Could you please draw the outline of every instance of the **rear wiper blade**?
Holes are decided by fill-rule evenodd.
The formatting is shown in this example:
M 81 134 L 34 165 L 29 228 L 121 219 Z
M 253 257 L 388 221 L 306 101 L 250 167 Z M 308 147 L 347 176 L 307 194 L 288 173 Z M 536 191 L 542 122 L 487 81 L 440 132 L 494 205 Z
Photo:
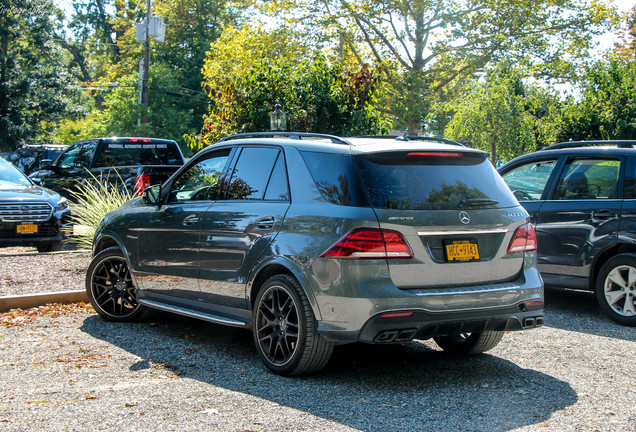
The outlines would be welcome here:
M 489 199 L 479 198 L 476 198 L 472 199 L 466 199 L 459 202 L 460 207 L 470 207 L 486 205 L 495 205 L 499 203 L 500 202 L 495 200 Z

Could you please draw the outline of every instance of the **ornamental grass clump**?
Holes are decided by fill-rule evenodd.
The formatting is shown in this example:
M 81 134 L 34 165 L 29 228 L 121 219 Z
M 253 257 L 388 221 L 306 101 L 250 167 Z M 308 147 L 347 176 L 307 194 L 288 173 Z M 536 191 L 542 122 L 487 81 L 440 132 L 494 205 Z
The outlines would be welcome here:
M 116 209 L 131 199 L 136 198 L 124 187 L 120 188 L 107 181 L 103 181 L 93 176 L 93 179 L 86 180 L 78 185 L 75 190 L 71 192 L 72 199 L 71 210 L 71 218 L 73 226 L 66 228 L 65 232 L 68 242 L 76 243 L 80 249 L 91 249 L 96 229 L 102 218 L 108 213 Z

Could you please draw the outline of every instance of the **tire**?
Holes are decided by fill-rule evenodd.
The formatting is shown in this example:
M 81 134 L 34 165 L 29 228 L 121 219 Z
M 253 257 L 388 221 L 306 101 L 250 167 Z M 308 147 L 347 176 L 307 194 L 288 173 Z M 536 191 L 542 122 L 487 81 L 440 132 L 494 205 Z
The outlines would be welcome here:
M 434 338 L 435 342 L 447 353 L 455 355 L 466 355 L 482 353 L 490 350 L 497 346 L 502 339 L 505 332 L 501 331 L 486 331 L 479 333 L 470 333 L 459 335 L 439 337 Z
M 610 259 L 602 266 L 597 278 L 595 290 L 598 303 L 602 311 L 611 319 L 619 324 L 632 327 L 636 326 L 636 254 L 627 253 L 618 255 Z
M 103 318 L 109 321 L 122 322 L 132 322 L 140 320 L 147 313 L 147 308 L 138 302 L 136 296 L 137 289 L 134 285 L 131 277 L 127 262 L 119 248 L 111 247 L 97 254 L 92 260 L 87 270 L 86 281 L 86 289 L 88 298 L 95 311 Z
M 269 369 L 278 375 L 291 376 L 314 373 L 320 370 L 329 362 L 333 349 L 333 344 L 321 337 L 317 330 L 317 323 L 307 297 L 297 280 L 288 275 L 276 275 L 267 280 L 257 295 L 253 311 L 253 338 L 258 353 L 262 360 Z
M 62 242 L 51 242 L 49 243 L 43 243 L 36 246 L 37 250 L 39 253 L 50 252 L 61 251 L 63 248 Z

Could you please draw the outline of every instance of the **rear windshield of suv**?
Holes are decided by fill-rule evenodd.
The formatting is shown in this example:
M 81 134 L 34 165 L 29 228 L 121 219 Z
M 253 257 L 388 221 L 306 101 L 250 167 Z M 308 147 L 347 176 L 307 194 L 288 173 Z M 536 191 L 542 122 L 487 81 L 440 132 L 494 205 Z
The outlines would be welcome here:
M 470 208 L 494 208 L 511 207 L 517 205 L 516 200 L 504 182 L 488 160 L 487 155 L 481 153 L 412 151 L 408 152 L 395 152 L 377 153 L 354 156 L 373 208 L 409 210 L 454 210 Z
M 95 165 L 97 167 L 126 166 L 159 165 L 183 165 L 183 159 L 175 143 L 138 143 L 124 142 L 122 143 L 104 143 Z

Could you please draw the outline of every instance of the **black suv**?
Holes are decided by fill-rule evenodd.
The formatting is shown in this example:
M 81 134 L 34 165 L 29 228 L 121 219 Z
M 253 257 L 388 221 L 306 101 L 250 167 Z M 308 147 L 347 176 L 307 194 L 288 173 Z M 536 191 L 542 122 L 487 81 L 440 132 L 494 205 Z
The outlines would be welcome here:
M 499 168 L 500 173 L 516 197 L 529 213 L 535 226 L 538 241 L 539 269 L 546 285 L 595 291 L 601 309 L 613 320 L 622 325 L 636 326 L 636 156 L 635 141 L 589 141 L 556 144 L 534 153 L 518 157 Z

